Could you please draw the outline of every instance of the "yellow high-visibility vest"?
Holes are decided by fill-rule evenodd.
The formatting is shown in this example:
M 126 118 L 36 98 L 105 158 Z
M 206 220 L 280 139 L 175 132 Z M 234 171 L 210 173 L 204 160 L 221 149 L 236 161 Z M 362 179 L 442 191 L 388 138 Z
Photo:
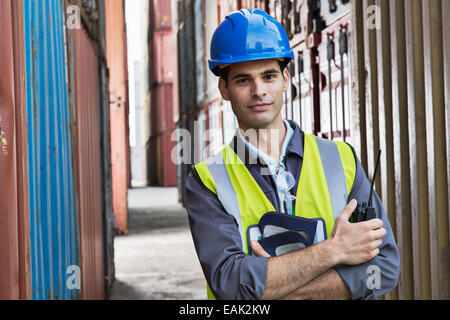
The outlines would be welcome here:
M 306 218 L 324 218 L 328 239 L 333 229 L 335 219 L 348 203 L 348 196 L 353 185 L 356 172 L 356 162 L 351 148 L 344 142 L 327 140 L 308 134 L 304 134 L 304 150 L 303 161 L 297 189 L 295 209 L 295 215 Z M 221 152 L 194 166 L 195 170 L 205 186 L 218 197 L 228 214 L 232 215 L 237 221 L 242 243 L 242 250 L 248 255 L 247 238 L 247 228 L 252 225 L 258 224 L 260 219 L 267 212 L 276 210 L 265 195 L 242 161 L 230 146 L 226 146 Z M 215 299 L 208 285 L 207 287 L 208 299 Z

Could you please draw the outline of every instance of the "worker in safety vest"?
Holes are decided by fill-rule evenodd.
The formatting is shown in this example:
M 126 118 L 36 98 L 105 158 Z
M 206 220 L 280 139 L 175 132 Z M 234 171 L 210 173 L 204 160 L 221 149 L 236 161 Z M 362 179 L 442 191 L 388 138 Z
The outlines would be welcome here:
M 243 10 L 232 13 L 219 25 L 212 38 L 209 65 L 212 72 L 219 77 L 219 89 L 224 100 L 230 101 L 239 126 L 230 144 L 207 160 L 194 165 L 186 181 L 186 204 L 192 236 L 207 283 L 208 299 L 373 299 L 392 290 L 397 284 L 399 272 L 399 254 L 389 222 L 378 195 L 374 192 L 373 203 L 377 218 L 353 224 L 348 220 L 358 203 L 368 202 L 370 184 L 353 148 L 345 142 L 326 140 L 303 132 L 296 122 L 282 118 L 283 95 L 291 79 L 286 66 L 294 58 L 285 30 L 275 19 L 262 10 Z M 277 256 L 270 256 L 256 240 L 247 245 L 248 227 L 257 224 L 264 214 L 272 211 L 309 218 L 322 218 L 326 225 L 327 239 L 300 250 Z

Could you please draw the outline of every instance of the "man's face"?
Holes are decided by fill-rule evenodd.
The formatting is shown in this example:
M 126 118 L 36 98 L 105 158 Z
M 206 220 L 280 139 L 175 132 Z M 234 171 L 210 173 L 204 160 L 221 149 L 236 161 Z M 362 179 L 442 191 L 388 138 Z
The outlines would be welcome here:
M 223 98 L 231 102 L 233 110 L 238 120 L 240 127 L 245 130 L 250 128 L 259 129 L 271 127 L 278 121 L 282 124 L 282 118 L 280 112 L 283 105 L 283 94 L 286 90 L 289 82 L 289 74 L 285 68 L 282 75 L 278 61 L 273 59 L 270 60 L 262 60 L 243 62 L 232 64 L 228 75 L 228 86 L 222 78 L 219 81 L 219 88 Z

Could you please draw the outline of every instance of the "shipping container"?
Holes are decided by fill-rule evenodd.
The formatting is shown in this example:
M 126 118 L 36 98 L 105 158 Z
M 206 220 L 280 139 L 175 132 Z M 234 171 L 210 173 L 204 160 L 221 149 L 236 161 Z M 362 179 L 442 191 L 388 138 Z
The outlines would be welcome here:
M 173 118 L 173 85 L 170 83 L 160 84 L 151 90 L 151 136 L 157 135 L 174 129 L 175 125 Z
M 203 34 L 205 46 L 209 46 L 211 36 L 217 26 L 231 10 L 243 8 L 263 8 L 284 25 L 296 57 L 288 68 L 292 77 L 282 112 L 285 117 L 296 120 L 304 131 L 327 138 L 345 140 L 354 146 L 368 177 L 373 175 L 377 150 L 382 149 L 380 172 L 375 181 L 376 190 L 382 199 L 397 241 L 401 257 L 401 269 L 398 287 L 380 299 L 448 299 L 450 293 L 449 264 L 450 196 L 450 41 L 444 31 L 450 30 L 449 21 L 445 15 L 450 11 L 449 1 L 443 0 L 392 1 L 384 0 L 345 1 L 317 0 L 275 1 L 217 0 L 217 22 L 214 26 L 211 4 L 205 4 L 205 20 Z M 203 86 L 209 97 L 214 96 L 212 83 L 198 83 L 193 70 L 196 52 L 193 36 L 196 16 L 191 11 L 193 1 L 178 1 L 180 84 L 180 119 L 176 127 L 185 128 L 196 137 L 194 121 L 199 121 L 198 127 L 208 118 L 208 110 L 204 116 L 205 104 L 193 106 L 194 94 Z M 234 116 L 227 102 L 222 103 L 223 136 L 216 139 L 225 143 L 229 139 Z M 185 177 L 191 168 L 182 164 L 179 168 L 179 191 L 183 193 Z M 202 148 L 202 142 L 192 139 L 201 146 L 192 146 L 192 153 L 199 154 L 194 148 Z M 212 79 L 208 73 L 207 82 Z
M 105 288 L 105 296 L 109 296 L 109 292 L 115 277 L 114 252 L 115 220 L 113 209 L 112 180 L 111 163 L 110 117 L 109 106 L 109 78 L 107 65 L 105 59 L 101 59 L 100 64 L 100 80 L 101 110 L 100 116 L 101 130 L 101 153 L 103 157 L 101 172 L 102 174 L 102 204 L 103 220 L 104 266 Z
M 102 166 L 101 168 L 102 180 L 102 195 L 103 239 L 104 246 L 103 250 L 104 260 L 104 277 L 105 297 L 109 296 L 110 290 L 115 277 L 114 252 L 115 220 L 113 209 L 111 153 L 111 136 L 110 113 L 109 80 L 109 72 L 106 57 L 106 23 L 105 0 L 98 1 L 99 8 L 98 12 L 99 22 L 98 34 L 100 39 L 98 43 L 99 55 L 99 77 L 100 99 L 101 103 L 100 110 L 100 122 Z
M 127 72 L 126 39 L 126 32 L 124 16 L 124 4 L 123 0 L 110 0 L 105 1 L 106 23 L 106 52 L 109 71 L 110 83 L 110 117 L 112 181 L 113 203 L 113 210 L 115 217 L 115 226 L 119 234 L 127 234 L 128 230 L 128 220 L 127 191 L 130 185 L 129 139 L 128 136 L 128 117 Z
M 30 1 L 24 0 L 24 23 L 26 74 L 25 78 L 28 128 L 28 155 L 30 219 L 31 290 L 32 299 L 77 299 L 81 296 L 78 215 L 74 157 L 74 137 L 71 131 L 73 110 L 69 110 L 64 29 L 64 9 L 61 1 Z
M 150 0 L 151 6 L 151 11 L 157 13 L 153 18 L 151 22 L 152 25 L 151 29 L 155 31 L 168 30 L 172 30 L 172 12 L 171 1 L 155 0 Z
M 175 142 L 170 140 L 170 138 L 175 128 L 174 97 L 174 74 L 176 70 L 174 65 L 176 60 L 176 51 L 175 38 L 172 31 L 172 19 L 170 14 L 171 6 L 171 1 L 153 0 L 150 9 L 150 20 L 154 22 L 150 24 L 150 50 L 152 54 L 151 62 L 152 68 L 150 75 L 151 98 L 150 103 L 151 132 L 149 153 L 150 163 L 150 181 L 151 185 L 168 186 L 176 186 L 177 182 L 176 177 L 177 173 L 176 165 L 171 159 L 171 154 L 172 150 L 175 146 Z M 162 15 L 170 18 L 163 28 L 159 19 Z
M 450 29 L 446 15 L 449 11 L 448 1 L 425 1 L 370 1 L 352 2 L 352 19 L 353 29 L 351 38 L 353 51 L 352 109 L 353 113 L 351 131 L 357 133 L 352 140 L 369 174 L 373 173 L 376 150 L 382 149 L 380 168 L 381 174 L 376 183 L 396 236 L 401 256 L 401 271 L 397 289 L 391 294 L 390 298 L 409 299 L 446 299 L 450 298 L 449 262 L 450 254 L 449 241 L 449 137 L 448 70 L 449 40 L 445 32 Z
M 181 117 L 196 110 L 196 82 L 195 59 L 194 36 L 194 26 L 192 10 L 192 0 L 183 0 L 178 2 L 178 24 L 179 28 L 178 33 L 178 39 L 177 43 L 178 47 L 179 82 L 179 89 L 180 113 Z
M 28 182 L 27 118 L 25 95 L 25 78 L 23 2 L 14 0 L 0 1 L 0 143 L 0 282 L 0 299 L 31 299 L 29 211 Z
M 104 299 L 103 233 L 102 202 L 102 181 L 101 170 L 102 166 L 100 116 L 100 92 L 98 47 L 96 42 L 92 41 L 84 29 L 69 31 L 69 52 L 72 56 L 70 60 L 71 86 L 74 93 L 74 131 L 76 138 L 76 150 L 74 154 L 76 166 L 79 223 L 80 227 L 80 251 L 81 257 L 82 299 Z
M 348 41 L 350 13 L 327 27 L 321 32 L 321 42 L 318 48 L 318 55 L 319 67 L 321 75 L 325 77 L 326 81 L 321 82 L 320 91 L 320 132 L 316 133 L 323 137 L 331 139 L 346 140 L 350 135 L 350 129 L 349 79 L 350 71 L 349 66 Z M 345 130 L 342 129 L 345 125 Z
M 79 211 L 81 274 L 82 299 L 102 299 L 107 295 L 114 277 L 114 250 L 113 246 L 114 228 L 114 216 L 112 210 L 111 162 L 109 116 L 109 80 L 106 59 L 105 7 L 104 0 L 66 0 L 66 7 L 65 12 L 69 15 L 80 14 L 80 25 L 74 28 L 70 27 L 66 28 L 68 53 L 70 105 L 74 112 L 73 122 L 76 150 L 75 154 Z

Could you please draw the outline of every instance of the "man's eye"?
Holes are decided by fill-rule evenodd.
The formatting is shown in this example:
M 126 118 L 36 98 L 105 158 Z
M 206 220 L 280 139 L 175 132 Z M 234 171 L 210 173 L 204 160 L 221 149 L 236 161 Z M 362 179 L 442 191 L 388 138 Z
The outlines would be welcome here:
M 242 79 L 237 80 L 237 84 L 244 84 L 248 82 L 250 80 L 246 78 L 242 78 Z
M 275 79 L 276 76 L 273 74 L 268 74 L 270 75 L 265 75 L 265 79 L 267 80 L 271 80 Z

